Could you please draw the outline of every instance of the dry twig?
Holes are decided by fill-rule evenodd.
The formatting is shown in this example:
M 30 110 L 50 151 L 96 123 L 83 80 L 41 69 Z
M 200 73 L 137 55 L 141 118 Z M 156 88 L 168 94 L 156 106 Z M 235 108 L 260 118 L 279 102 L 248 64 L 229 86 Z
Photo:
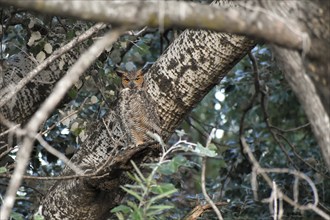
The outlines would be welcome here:
M 208 202 L 216 214 L 219 220 L 223 220 L 223 218 L 219 210 L 212 200 L 208 195 L 206 189 L 206 184 L 205 186 L 206 180 L 205 181 L 206 167 L 206 157 L 202 157 L 202 164 L 201 181 L 202 191 L 206 201 Z M 215 128 L 213 129 L 212 129 L 211 133 L 208 138 L 206 145 L 206 148 L 208 148 L 210 144 L 216 130 Z

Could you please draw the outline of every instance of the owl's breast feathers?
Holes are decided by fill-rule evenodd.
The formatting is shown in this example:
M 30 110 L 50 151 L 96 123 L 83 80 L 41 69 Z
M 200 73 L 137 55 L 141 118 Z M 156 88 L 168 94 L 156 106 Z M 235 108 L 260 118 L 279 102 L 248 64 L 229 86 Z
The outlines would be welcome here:
M 153 100 L 150 99 L 146 91 L 142 89 L 129 89 L 125 88 L 120 92 L 119 107 L 119 114 L 121 118 L 123 126 L 126 132 L 131 138 L 137 146 L 138 145 L 143 144 L 149 141 L 152 141 L 152 138 L 146 133 L 149 132 L 156 133 L 160 135 L 161 131 L 160 124 L 160 120 L 156 112 L 156 109 Z

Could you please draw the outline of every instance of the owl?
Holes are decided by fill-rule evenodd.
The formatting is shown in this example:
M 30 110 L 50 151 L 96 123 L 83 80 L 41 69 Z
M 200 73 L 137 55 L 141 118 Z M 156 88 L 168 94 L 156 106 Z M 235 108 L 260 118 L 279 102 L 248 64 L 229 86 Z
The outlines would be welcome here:
M 142 88 L 144 84 L 144 73 L 141 68 L 140 70 L 136 71 L 126 72 L 119 70 L 116 71 L 117 75 L 121 78 L 121 82 L 122 88 L 137 89 L 142 89 Z
M 144 72 L 142 70 L 127 72 L 117 70 L 117 74 L 121 79 L 122 88 L 119 94 L 119 99 L 118 103 L 119 107 L 119 112 L 118 113 L 121 119 L 123 127 L 127 134 L 137 146 L 153 140 L 147 133 L 148 132 L 156 133 L 160 135 L 161 134 L 160 121 L 155 107 L 154 102 L 150 97 L 146 90 L 146 83 L 144 80 Z

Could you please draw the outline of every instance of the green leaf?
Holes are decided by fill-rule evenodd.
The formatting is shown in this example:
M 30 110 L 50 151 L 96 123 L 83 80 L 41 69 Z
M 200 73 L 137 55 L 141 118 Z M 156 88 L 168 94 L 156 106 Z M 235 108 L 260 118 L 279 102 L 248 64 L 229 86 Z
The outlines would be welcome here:
M 142 210 L 134 203 L 130 201 L 127 201 L 127 204 L 134 209 L 133 210 L 133 211 L 131 215 L 132 216 L 134 220 L 141 220 L 145 219 L 143 217 Z
M 139 176 L 141 180 L 139 181 L 142 182 L 142 181 L 145 182 L 146 180 L 146 178 L 145 178 L 140 170 L 134 162 L 135 161 L 131 161 L 132 164 L 136 172 Z M 135 174 L 135 178 L 140 179 L 136 176 Z
M 138 209 L 136 210 L 132 213 L 132 215 L 133 219 L 136 220 L 144 220 L 142 213 L 142 210 Z
M 115 213 L 118 219 L 121 220 L 125 220 L 124 215 L 122 213 L 118 212 L 116 213 Z
M 169 191 L 176 190 L 176 189 L 173 184 L 169 183 L 164 183 L 159 185 L 153 186 L 151 188 L 151 192 L 155 193 L 156 194 L 160 194 L 165 193 Z
M 133 189 L 144 190 L 145 188 L 145 186 L 135 185 L 127 184 L 126 183 L 124 187 L 131 189 Z
M 70 40 L 76 36 L 75 31 L 73 30 L 68 30 L 67 34 L 66 35 L 68 40 Z
M 154 209 L 155 210 L 162 211 L 167 209 L 171 209 L 175 207 L 176 206 L 170 205 L 152 205 L 154 206 L 150 206 L 149 209 Z
M 213 157 L 217 156 L 217 153 L 214 151 L 207 148 L 206 148 L 199 143 L 198 142 L 194 150 L 192 151 L 195 153 L 199 155 L 200 156 Z
M 212 143 L 210 143 L 210 146 L 209 144 L 208 149 L 213 150 L 211 151 L 216 151 L 217 149 L 216 145 Z
M 75 89 L 74 87 L 72 88 L 68 91 L 68 96 L 72 99 L 76 98 L 78 93 L 77 89 Z
M 152 205 L 154 206 L 150 206 L 147 213 L 147 216 L 154 216 L 165 210 L 167 210 L 175 208 L 175 206 L 171 205 Z
M 148 131 L 147 134 L 149 136 L 155 140 L 156 141 L 163 146 L 165 145 L 164 141 L 162 139 L 157 133 L 153 133 Z
M 12 212 L 10 216 L 11 219 L 18 220 L 23 220 L 24 219 L 22 214 L 16 213 L 18 212 Z
M 151 198 L 148 202 L 148 204 L 152 204 L 156 202 L 156 201 L 166 197 L 169 197 L 170 195 L 175 193 L 176 191 L 177 193 L 177 189 L 172 189 L 174 190 L 170 190 L 166 192 L 164 192 L 164 193 L 157 196 Z
M 7 168 L 5 167 L 0 167 L 0 174 L 7 172 Z
M 227 165 L 224 159 L 221 159 L 217 161 L 218 163 L 218 168 L 223 168 L 227 167 Z
M 158 172 L 165 175 L 170 175 L 177 172 L 180 166 L 184 166 L 189 167 L 190 165 L 189 161 L 184 157 L 181 155 L 177 155 L 168 162 L 167 163 L 163 163 L 158 169 Z
M 149 53 L 150 53 L 150 47 L 149 46 L 145 44 L 142 44 L 137 47 L 140 55 L 145 55 Z
M 137 203 L 136 205 L 135 203 L 131 201 L 127 201 L 128 206 L 132 208 L 133 210 L 133 211 L 137 209 L 138 209 Z
M 176 133 L 180 138 L 184 136 L 185 135 L 186 135 L 185 131 L 182 129 L 180 130 L 175 130 Z
M 123 190 L 133 196 L 140 201 L 142 201 L 142 197 L 139 195 L 138 194 L 138 193 L 132 190 L 128 189 L 124 187 L 121 187 Z
M 38 214 L 36 214 L 33 216 L 33 220 L 44 220 L 44 217 L 40 214 L 36 213 Z
M 111 210 L 111 213 L 119 212 L 123 212 L 125 214 L 132 212 L 133 210 L 129 207 L 125 205 L 120 205 L 116 207 Z

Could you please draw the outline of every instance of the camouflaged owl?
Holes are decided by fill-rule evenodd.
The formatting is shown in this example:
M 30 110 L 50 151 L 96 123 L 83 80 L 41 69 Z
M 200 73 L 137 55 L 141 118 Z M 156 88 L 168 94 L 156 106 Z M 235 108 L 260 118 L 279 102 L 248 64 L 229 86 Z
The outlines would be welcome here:
M 136 145 L 140 145 L 153 140 L 147 133 L 148 131 L 159 134 L 161 133 L 160 122 L 158 115 L 157 115 L 153 100 L 151 100 L 149 95 L 146 90 L 144 75 L 145 74 L 141 69 L 137 71 L 131 71 L 127 72 L 119 70 L 116 71 L 118 76 L 121 78 L 121 82 L 122 88 L 119 94 L 119 113 L 124 128 Z

